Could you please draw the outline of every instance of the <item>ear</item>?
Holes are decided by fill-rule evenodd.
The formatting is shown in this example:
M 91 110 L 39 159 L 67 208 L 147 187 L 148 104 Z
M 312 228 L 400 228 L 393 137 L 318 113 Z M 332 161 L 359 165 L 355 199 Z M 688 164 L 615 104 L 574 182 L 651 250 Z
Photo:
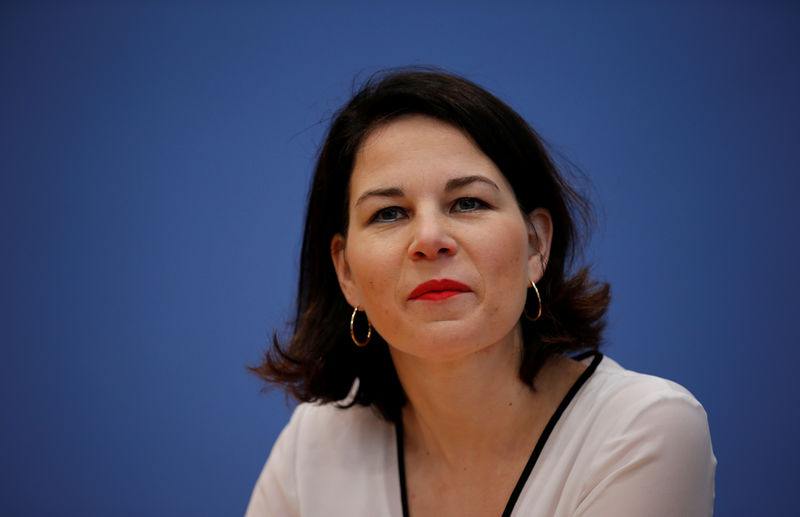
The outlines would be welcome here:
M 530 281 L 538 282 L 542 278 L 548 262 L 552 239 L 553 231 L 553 225 L 551 216 L 548 210 L 543 208 L 537 208 L 528 214 L 529 240 L 528 275 Z
M 344 236 L 338 233 L 332 238 L 330 250 L 331 250 L 331 256 L 341 290 L 347 301 L 352 307 L 357 307 L 361 305 L 357 287 L 353 278 L 349 264 L 346 257 L 346 240 Z

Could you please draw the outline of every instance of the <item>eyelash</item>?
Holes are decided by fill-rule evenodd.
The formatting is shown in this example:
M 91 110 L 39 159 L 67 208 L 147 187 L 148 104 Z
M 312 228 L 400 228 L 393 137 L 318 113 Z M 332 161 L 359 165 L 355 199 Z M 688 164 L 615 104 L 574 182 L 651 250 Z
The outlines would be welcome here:
M 489 204 L 475 197 L 461 197 L 454 201 L 451 206 L 451 210 L 457 210 L 457 205 L 464 201 L 468 201 L 476 203 L 474 207 L 460 210 L 462 212 L 473 212 L 484 209 L 489 208 Z M 399 219 L 399 217 L 386 219 L 382 219 L 381 214 L 385 215 L 386 212 L 396 212 L 402 214 L 406 213 L 403 208 L 395 206 L 389 206 L 391 207 L 386 207 L 379 210 L 371 217 L 370 221 L 371 223 L 375 222 L 379 223 L 384 222 L 393 222 Z

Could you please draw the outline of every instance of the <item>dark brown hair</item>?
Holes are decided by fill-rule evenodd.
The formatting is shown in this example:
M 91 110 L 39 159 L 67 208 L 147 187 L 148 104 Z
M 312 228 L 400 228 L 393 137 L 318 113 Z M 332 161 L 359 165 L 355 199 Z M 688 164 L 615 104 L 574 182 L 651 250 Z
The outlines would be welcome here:
M 350 339 L 349 321 L 352 310 L 342 295 L 330 255 L 331 239 L 338 233 L 347 233 L 349 181 L 356 153 L 370 131 L 399 117 L 411 114 L 427 115 L 463 130 L 498 167 L 514 190 L 520 208 L 525 215 L 540 207 L 549 210 L 553 223 L 552 247 L 544 275 L 538 284 L 544 306 L 541 318 L 534 323 L 521 316 L 524 348 L 519 375 L 531 388 L 536 374 L 549 356 L 599 348 L 609 298 L 609 285 L 591 280 L 588 267 L 574 269 L 573 259 L 579 256 L 592 219 L 589 202 L 563 178 L 539 137 L 517 113 L 486 90 L 459 76 L 428 69 L 403 69 L 380 73 L 372 76 L 334 117 L 318 158 L 307 207 L 293 336 L 285 343 L 274 333 L 273 344 L 260 365 L 249 369 L 268 383 L 282 384 L 297 400 L 330 402 L 344 400 L 358 378 L 358 387 L 352 404 L 373 405 L 388 419 L 395 420 L 406 400 L 385 342 L 375 331 L 369 345 L 358 349 Z

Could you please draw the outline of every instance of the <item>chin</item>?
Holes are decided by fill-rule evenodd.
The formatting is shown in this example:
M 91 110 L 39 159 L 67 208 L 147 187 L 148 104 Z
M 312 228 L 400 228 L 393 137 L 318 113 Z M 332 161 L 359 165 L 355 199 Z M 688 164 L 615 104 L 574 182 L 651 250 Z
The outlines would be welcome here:
M 444 363 L 456 361 L 473 355 L 487 353 L 498 348 L 501 339 L 476 339 L 476 332 L 429 332 L 422 336 L 413 337 L 405 341 L 414 345 L 397 347 L 389 345 L 393 355 L 397 353 L 407 356 L 412 356 L 422 360 L 434 363 Z

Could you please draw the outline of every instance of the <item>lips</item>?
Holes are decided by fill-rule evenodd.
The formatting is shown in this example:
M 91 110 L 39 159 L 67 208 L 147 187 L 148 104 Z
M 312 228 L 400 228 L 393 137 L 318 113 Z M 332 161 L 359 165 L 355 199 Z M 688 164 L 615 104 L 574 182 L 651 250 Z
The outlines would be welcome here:
M 462 293 L 471 291 L 470 287 L 466 285 L 456 281 L 448 279 L 443 279 L 439 280 L 430 280 L 422 283 L 415 288 L 410 294 L 408 300 L 442 300 Z

